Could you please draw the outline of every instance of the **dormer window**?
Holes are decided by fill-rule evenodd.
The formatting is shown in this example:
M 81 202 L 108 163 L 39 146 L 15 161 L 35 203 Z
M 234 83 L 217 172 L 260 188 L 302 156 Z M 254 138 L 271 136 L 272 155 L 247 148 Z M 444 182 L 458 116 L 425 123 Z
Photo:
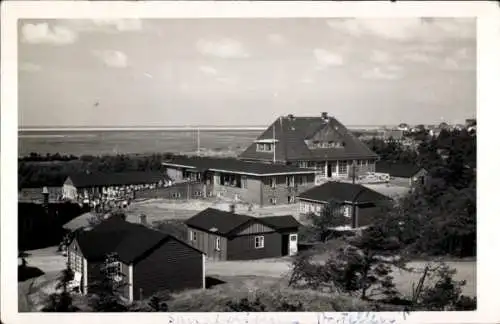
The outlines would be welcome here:
M 256 151 L 259 152 L 273 152 L 275 148 L 275 146 L 278 141 L 274 139 L 263 139 L 255 141 L 256 145 Z

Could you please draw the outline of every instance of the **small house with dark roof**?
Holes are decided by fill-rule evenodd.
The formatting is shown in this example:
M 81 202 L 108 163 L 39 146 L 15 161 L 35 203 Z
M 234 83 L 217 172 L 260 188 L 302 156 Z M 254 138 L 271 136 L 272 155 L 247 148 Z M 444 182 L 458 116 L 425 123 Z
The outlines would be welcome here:
M 210 196 L 224 197 L 261 206 L 267 205 L 286 204 L 294 203 L 297 194 L 314 186 L 315 170 L 300 168 L 289 165 L 244 161 L 232 158 L 218 158 L 177 156 L 163 163 L 170 178 L 178 182 L 189 181 L 203 183 L 205 187 L 202 191 L 203 197 Z M 183 189 L 179 186 L 179 192 Z
M 100 224 L 89 230 L 83 230 L 76 232 L 75 236 L 68 249 L 68 261 L 75 274 L 75 280 L 83 294 L 91 293 L 93 284 L 99 282 L 105 274 L 112 280 L 118 281 L 123 288 L 122 293 L 124 298 L 130 301 L 143 299 L 161 291 L 178 291 L 186 289 L 199 289 L 205 287 L 205 254 L 189 244 L 169 235 L 142 225 L 128 222 L 118 214 L 103 220 Z
M 350 168 L 356 163 L 359 172 L 373 172 L 375 168 L 375 163 L 378 157 L 374 152 L 334 117 L 329 116 L 325 111 L 318 117 L 302 117 L 291 115 L 277 118 L 238 158 L 245 160 L 289 164 L 299 167 L 316 169 L 321 177 L 332 178 L 343 178 L 348 177 Z
M 314 214 L 319 215 L 327 205 L 331 207 L 332 214 L 339 218 L 338 225 L 352 228 L 356 228 L 370 225 L 374 217 L 381 209 L 392 201 L 392 199 L 362 185 L 343 182 L 330 181 L 313 188 L 299 195 L 299 210 L 301 215 Z
M 81 199 L 92 199 L 105 197 L 112 198 L 128 196 L 133 196 L 133 192 L 137 190 L 150 188 L 163 187 L 168 184 L 169 180 L 167 175 L 159 171 L 133 171 L 131 172 L 115 172 L 111 173 L 101 172 L 84 172 L 75 174 L 68 176 L 63 185 L 62 194 L 63 198 L 74 200 Z
M 425 169 L 414 164 L 408 163 L 395 163 L 391 162 L 379 161 L 376 166 L 376 173 L 388 175 L 390 178 L 391 183 L 412 187 L 416 185 L 425 183 L 428 173 Z
M 292 216 L 254 217 L 211 208 L 207 208 L 185 222 L 189 231 L 188 235 L 190 244 L 204 252 L 208 258 L 215 260 L 246 260 L 277 257 L 296 254 L 298 247 L 298 230 L 300 223 Z

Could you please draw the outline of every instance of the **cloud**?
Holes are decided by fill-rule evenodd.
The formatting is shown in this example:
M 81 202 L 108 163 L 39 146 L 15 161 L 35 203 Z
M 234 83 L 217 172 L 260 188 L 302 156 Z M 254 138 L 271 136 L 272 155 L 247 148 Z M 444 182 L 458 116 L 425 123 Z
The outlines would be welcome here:
M 412 18 L 353 18 L 351 19 L 332 19 L 327 21 L 327 25 L 334 30 L 344 32 L 356 37 L 367 35 L 372 36 L 376 36 L 391 40 L 401 41 L 419 39 L 429 42 L 438 42 L 444 39 L 474 39 L 476 36 L 475 19 L 471 18 L 438 18 L 434 19 Z
M 101 28 L 110 28 L 120 32 L 133 31 L 137 31 L 142 30 L 142 21 L 139 19 L 96 19 L 92 21 L 96 27 Z
M 468 71 L 476 69 L 475 60 L 471 59 L 473 53 L 467 48 L 462 48 L 455 51 L 450 55 L 444 58 L 444 62 L 443 63 L 442 68 L 446 70 L 461 70 Z
M 57 25 L 52 27 L 47 23 L 41 23 L 37 24 L 23 24 L 21 32 L 23 42 L 31 44 L 45 44 L 62 45 L 74 43 L 77 39 L 77 33 L 70 29 L 66 27 Z
M 390 61 L 391 59 L 391 55 L 388 53 L 383 51 L 377 50 L 373 50 L 370 56 L 370 60 L 375 63 L 386 63 Z
M 403 60 L 418 63 L 427 63 L 431 61 L 433 59 L 427 54 L 426 54 L 419 52 L 411 52 L 413 53 L 409 53 L 403 54 L 402 58 Z
M 237 83 L 236 79 L 227 77 L 217 77 L 216 80 L 217 81 L 220 83 L 227 85 L 233 85 Z
M 380 68 L 380 67 L 376 67 L 367 71 L 363 72 L 362 77 L 362 78 L 366 79 L 385 80 L 392 80 L 399 79 L 400 75 L 394 72 L 386 71 Z
M 317 48 L 313 50 L 313 53 L 315 57 L 318 64 L 318 68 L 322 69 L 327 67 L 330 66 L 339 66 L 343 64 L 343 59 L 341 55 L 334 53 L 324 49 L 318 48 Z
M 95 56 L 101 59 L 107 66 L 115 68 L 124 68 L 128 66 L 128 59 L 125 53 L 121 52 L 122 51 L 106 50 L 97 50 L 92 52 Z
M 19 62 L 19 70 L 27 72 L 37 72 L 41 70 L 41 66 L 30 62 Z
M 218 73 L 216 69 L 210 66 L 201 66 L 200 65 L 199 70 L 205 74 L 210 75 L 217 75 Z
M 197 50 L 204 55 L 213 56 L 221 58 L 246 58 L 250 56 L 245 49 L 241 43 L 235 40 L 227 38 L 225 38 L 215 41 L 202 39 L 197 42 L 196 45 Z
M 274 44 L 279 45 L 284 44 L 286 41 L 284 37 L 280 34 L 272 33 L 274 34 L 269 34 L 267 37 L 268 41 Z

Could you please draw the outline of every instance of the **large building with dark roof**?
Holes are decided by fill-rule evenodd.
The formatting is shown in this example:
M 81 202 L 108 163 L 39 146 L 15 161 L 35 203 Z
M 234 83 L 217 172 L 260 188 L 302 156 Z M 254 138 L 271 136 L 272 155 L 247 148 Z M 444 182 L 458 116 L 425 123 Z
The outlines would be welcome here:
M 191 181 L 203 183 L 202 197 L 217 196 L 258 205 L 258 206 L 294 203 L 297 195 L 313 186 L 315 178 L 315 171 L 290 165 L 243 161 L 238 159 L 230 158 L 218 158 L 178 156 L 163 162 L 167 175 L 175 182 Z
M 339 226 L 344 226 L 352 228 L 356 228 L 366 226 L 371 224 L 374 218 L 386 205 L 391 203 L 392 199 L 360 184 L 355 184 L 344 182 L 330 181 L 304 192 L 298 197 L 299 205 L 299 210 L 301 215 L 314 214 L 319 215 L 326 206 L 330 206 L 332 214 L 337 217 Z
M 123 288 L 122 293 L 124 298 L 130 301 L 143 299 L 162 291 L 177 291 L 190 288 L 197 289 L 205 287 L 205 257 L 204 253 L 184 242 L 168 234 L 137 224 L 129 223 L 117 214 L 103 221 L 92 229 L 78 231 L 68 249 L 68 261 L 75 274 L 75 280 L 84 295 L 92 292 L 93 283 L 98 283 L 104 275 L 120 283 Z
M 296 254 L 298 249 L 298 229 L 300 225 L 293 216 L 288 215 L 282 216 L 260 217 L 254 217 L 211 208 L 207 208 L 186 221 L 190 244 L 206 253 L 208 258 L 215 260 L 245 260 L 278 257 Z
M 301 117 L 290 115 L 276 119 L 239 157 L 244 160 L 288 164 L 304 168 L 314 168 L 318 173 L 327 178 L 343 178 L 348 177 L 350 168 L 356 162 L 358 172 L 373 172 L 378 156 L 336 119 L 323 113 L 318 117 Z

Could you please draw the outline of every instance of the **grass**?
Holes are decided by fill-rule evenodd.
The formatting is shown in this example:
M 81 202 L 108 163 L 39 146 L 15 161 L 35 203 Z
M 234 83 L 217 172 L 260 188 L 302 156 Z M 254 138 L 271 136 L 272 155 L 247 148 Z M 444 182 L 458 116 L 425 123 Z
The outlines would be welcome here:
M 252 276 L 237 276 L 228 278 L 222 277 L 227 283 L 216 286 L 212 289 L 187 291 L 172 295 L 172 300 L 168 302 L 169 311 L 176 312 L 196 311 L 199 312 L 227 312 L 232 310 L 226 305 L 230 302 L 237 302 L 244 298 L 254 301 L 258 298 L 265 307 L 265 311 L 279 311 L 279 306 L 284 302 L 294 305 L 302 304 L 305 311 L 317 312 L 332 311 L 372 311 L 376 310 L 375 305 L 346 295 L 336 295 L 318 292 L 311 290 L 305 290 L 293 289 L 286 286 L 286 282 L 282 279 Z

